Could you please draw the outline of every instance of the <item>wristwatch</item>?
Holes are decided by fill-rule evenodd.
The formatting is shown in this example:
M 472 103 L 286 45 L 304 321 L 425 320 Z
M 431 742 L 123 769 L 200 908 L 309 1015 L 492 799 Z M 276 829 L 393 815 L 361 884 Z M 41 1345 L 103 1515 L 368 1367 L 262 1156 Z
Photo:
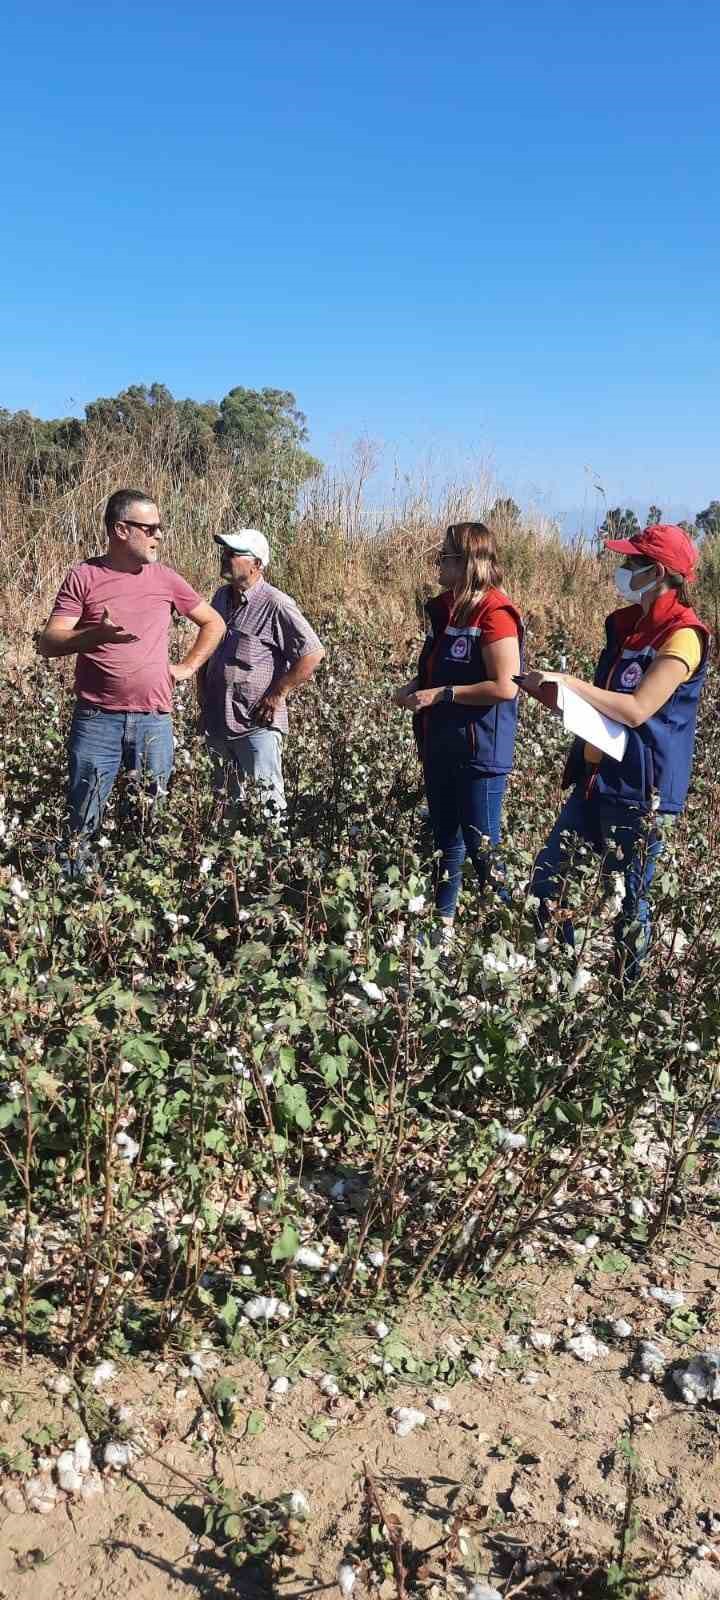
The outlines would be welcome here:
M 450 704 L 454 702 L 454 688 L 451 686 L 445 686 L 442 690 L 440 698 L 441 703 Z

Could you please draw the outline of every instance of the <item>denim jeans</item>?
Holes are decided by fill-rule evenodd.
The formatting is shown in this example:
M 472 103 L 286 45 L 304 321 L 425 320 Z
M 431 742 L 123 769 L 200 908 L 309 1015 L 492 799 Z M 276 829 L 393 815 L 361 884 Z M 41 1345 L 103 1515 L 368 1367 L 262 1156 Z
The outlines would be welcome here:
M 156 800 L 166 793 L 173 765 L 174 747 L 171 715 L 166 713 L 107 711 L 79 701 L 72 719 L 69 743 L 69 825 L 72 833 L 90 837 L 98 830 L 106 802 L 121 766 L 145 784 Z
M 278 731 L 258 729 L 237 737 L 213 733 L 207 733 L 208 745 L 214 759 L 214 782 L 216 790 L 225 794 L 234 811 L 246 796 L 247 780 L 251 780 L 262 788 L 268 801 L 279 815 L 286 811 L 286 801 L 282 769 L 282 736 Z
M 536 922 L 540 930 L 546 925 L 549 915 L 548 900 L 562 901 L 562 887 L 579 840 L 589 844 L 600 858 L 603 875 L 620 872 L 624 880 L 623 904 L 615 923 L 616 963 L 619 975 L 630 981 L 636 978 L 651 941 L 649 891 L 664 841 L 658 826 L 640 808 L 620 806 L 603 798 L 593 789 L 588 796 L 583 782 L 569 795 L 547 840 L 536 859 L 531 880 L 531 892 L 541 900 Z M 563 942 L 574 946 L 574 927 L 569 917 L 562 925 Z
M 431 825 L 436 847 L 440 854 L 436 892 L 436 909 L 441 917 L 453 918 L 461 885 L 463 864 L 467 855 L 471 859 L 482 891 L 488 882 L 493 858 L 486 841 L 496 848 L 499 842 L 503 799 L 507 783 L 507 775 L 490 775 L 472 760 L 465 730 L 459 726 L 429 736 L 423 754 L 425 785 Z

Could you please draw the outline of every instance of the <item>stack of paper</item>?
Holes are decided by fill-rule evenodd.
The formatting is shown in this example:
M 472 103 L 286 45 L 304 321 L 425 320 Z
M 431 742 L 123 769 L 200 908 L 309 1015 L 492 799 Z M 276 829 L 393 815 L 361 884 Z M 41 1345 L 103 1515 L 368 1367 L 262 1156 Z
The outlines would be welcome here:
M 557 683 L 557 710 L 562 716 L 565 729 L 570 733 L 591 744 L 613 759 L 621 761 L 625 753 L 627 742 L 627 728 L 622 724 L 602 714 L 565 684 Z

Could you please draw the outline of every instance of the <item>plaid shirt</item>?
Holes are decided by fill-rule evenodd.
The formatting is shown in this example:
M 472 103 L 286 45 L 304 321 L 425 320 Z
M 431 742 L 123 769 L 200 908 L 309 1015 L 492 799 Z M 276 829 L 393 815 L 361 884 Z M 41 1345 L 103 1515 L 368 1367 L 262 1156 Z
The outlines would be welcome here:
M 231 584 L 224 584 L 216 593 L 211 603 L 225 621 L 227 629 L 225 637 L 207 664 L 204 694 L 204 719 L 208 733 L 235 736 L 246 734 L 255 729 L 254 709 L 273 685 L 302 657 L 322 649 L 320 641 L 292 598 L 262 579 L 237 598 Z M 284 701 L 274 712 L 273 728 L 283 734 L 288 730 L 287 708 Z

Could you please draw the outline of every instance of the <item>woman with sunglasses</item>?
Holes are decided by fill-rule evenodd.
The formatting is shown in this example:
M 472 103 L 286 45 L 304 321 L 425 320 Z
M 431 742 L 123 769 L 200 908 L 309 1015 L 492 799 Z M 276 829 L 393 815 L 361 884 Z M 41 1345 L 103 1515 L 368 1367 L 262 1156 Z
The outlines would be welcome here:
M 606 640 L 592 684 L 562 673 L 534 672 L 523 677 L 521 686 L 544 700 L 549 691 L 542 686 L 563 682 L 596 709 L 627 728 L 626 749 L 620 762 L 576 739 L 566 766 L 564 785 L 573 789 L 536 861 L 530 888 L 539 899 L 538 923 L 544 928 L 550 915 L 549 902 L 562 900 L 562 888 L 578 838 L 600 855 L 605 871 L 620 871 L 624 880 L 624 901 L 615 926 L 617 976 L 624 982 L 634 981 L 650 943 L 651 927 L 648 894 L 663 843 L 659 818 L 676 816 L 684 807 L 691 776 L 699 698 L 707 670 L 709 631 L 692 609 L 687 586 L 695 577 L 697 550 L 681 526 L 653 525 L 631 539 L 606 540 L 606 547 L 625 558 L 615 572 L 615 585 L 626 604 L 606 618 Z M 564 919 L 561 932 L 565 943 L 574 943 L 572 920 Z
M 513 761 L 517 719 L 517 686 L 514 680 L 520 669 L 523 628 L 519 612 L 502 589 L 494 534 L 483 522 L 464 522 L 448 527 L 437 563 L 443 591 L 427 604 L 428 632 L 420 657 L 417 676 L 394 694 L 395 704 L 412 713 L 422 761 L 430 821 L 439 858 L 435 903 L 445 943 L 451 939 L 465 856 L 470 856 L 482 890 L 488 881 L 491 861 L 488 845 L 499 845 L 503 797 Z

